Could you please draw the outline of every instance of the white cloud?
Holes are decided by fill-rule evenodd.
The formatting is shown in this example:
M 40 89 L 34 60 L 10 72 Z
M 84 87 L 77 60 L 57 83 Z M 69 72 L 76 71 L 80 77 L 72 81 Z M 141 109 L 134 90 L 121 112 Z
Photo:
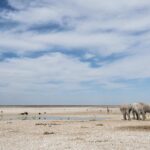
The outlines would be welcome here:
M 5 89 L 8 89 L 6 88 L 17 90 L 23 90 L 28 89 L 35 90 L 50 91 L 53 89 L 61 91 L 66 89 L 71 90 L 72 88 L 75 89 L 80 89 L 80 82 L 91 80 L 90 79 L 88 74 L 91 74 L 89 64 L 85 64 L 74 58 L 63 55 L 58 53 L 55 53 L 50 55 L 41 57 L 36 59 L 24 58 L 26 59 L 13 59 L 0 63 L 1 72 L 0 76 L 1 80 L 9 87 L 1 87 Z
M 86 50 L 90 50 L 94 51 L 95 49 L 98 54 L 105 55 L 110 55 L 113 53 L 124 52 L 128 51 L 129 46 L 130 47 L 139 41 L 141 37 L 133 37 L 123 32 L 138 31 L 143 31 L 149 29 L 150 22 L 148 16 L 150 17 L 150 13 L 142 9 L 147 8 L 150 4 L 150 2 L 146 1 L 139 2 L 132 0 L 130 2 L 124 1 L 114 0 L 107 2 L 102 2 L 98 0 L 87 0 L 89 1 L 82 0 L 72 1 L 65 0 L 58 2 L 45 0 L 41 1 L 38 0 L 34 1 L 25 1 L 9 0 L 10 4 L 22 10 L 18 11 L 1 13 L 1 17 L 2 17 L 8 20 L 13 21 L 20 23 L 20 25 L 8 31 L 1 33 L 1 41 L 0 45 L 1 49 L 8 49 L 11 51 L 10 47 L 12 47 L 12 50 L 23 51 L 29 51 L 44 50 L 50 46 L 55 45 L 72 49 L 75 48 L 83 48 Z M 67 22 L 73 29 L 70 31 L 61 31 L 58 33 L 54 33 L 50 32 L 46 33 L 40 33 L 32 31 L 27 31 L 28 27 L 33 27 L 40 23 L 42 25 L 53 22 L 56 22 L 61 25 L 64 24 L 64 18 L 68 17 Z M 138 13 L 138 11 L 143 10 L 144 13 Z M 6 43 L 9 41 L 9 44 Z
M 89 63 L 80 61 L 76 58 L 65 55 L 58 53 L 51 53 L 53 54 L 43 56 L 36 59 L 29 58 L 19 59 L 11 59 L 0 63 L 1 72 L 0 77 L 3 82 L 7 85 L 13 89 L 19 86 L 23 88 L 33 88 L 42 86 L 49 88 L 63 89 L 67 88 L 68 90 L 72 88 L 78 90 L 76 89 L 81 89 L 86 87 L 82 85 L 82 82 L 95 82 L 98 86 L 111 87 L 116 84 L 122 86 L 120 83 L 117 83 L 118 79 L 121 80 L 137 79 L 146 78 L 150 77 L 150 69 L 148 69 L 150 62 L 149 56 L 145 56 L 145 55 L 126 58 L 122 60 L 119 60 L 111 64 L 107 64 L 103 67 L 99 68 L 92 68 Z

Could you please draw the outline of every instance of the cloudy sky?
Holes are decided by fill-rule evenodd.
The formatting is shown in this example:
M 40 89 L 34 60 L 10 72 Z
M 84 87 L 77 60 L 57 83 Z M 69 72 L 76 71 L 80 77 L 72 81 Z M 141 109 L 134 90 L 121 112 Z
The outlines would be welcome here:
M 118 104 L 127 102 L 140 101 L 150 102 L 150 12 L 150 0 L 111 0 L 107 1 L 99 0 L 14 0 L 0 0 L 0 104 Z

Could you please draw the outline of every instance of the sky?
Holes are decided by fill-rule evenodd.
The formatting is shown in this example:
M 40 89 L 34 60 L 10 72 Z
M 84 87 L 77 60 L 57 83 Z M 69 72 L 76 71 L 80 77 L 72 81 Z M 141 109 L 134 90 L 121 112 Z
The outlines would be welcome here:
M 68 104 L 85 105 L 108 104 L 114 104 L 131 103 L 137 101 L 150 102 L 150 0 L 111 0 L 107 1 L 99 0 L 36 0 L 0 0 L 0 104 L 49 104 L 64 105 Z

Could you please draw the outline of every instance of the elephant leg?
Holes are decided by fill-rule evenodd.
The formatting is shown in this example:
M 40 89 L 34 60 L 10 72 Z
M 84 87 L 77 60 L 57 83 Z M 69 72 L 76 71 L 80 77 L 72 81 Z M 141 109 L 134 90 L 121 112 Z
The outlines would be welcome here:
M 135 111 L 132 111 L 133 119 L 135 120 L 136 119 L 136 115 Z
M 130 113 L 127 113 L 128 119 L 128 120 L 132 120 L 130 118 Z
M 142 112 L 142 119 L 145 120 L 146 118 L 145 112 Z
M 127 111 L 127 114 L 128 120 L 132 120 L 130 118 L 130 111 L 131 110 Z
M 123 113 L 123 119 L 126 120 L 126 113 L 127 112 Z
M 140 115 L 137 111 L 136 114 L 137 120 L 140 120 Z

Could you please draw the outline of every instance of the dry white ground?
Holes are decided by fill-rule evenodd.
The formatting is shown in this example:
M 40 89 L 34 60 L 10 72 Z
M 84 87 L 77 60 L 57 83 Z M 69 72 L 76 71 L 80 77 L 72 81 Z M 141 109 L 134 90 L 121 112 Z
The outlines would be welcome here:
M 3 118 L 12 114 L 18 116 L 22 112 L 28 111 L 32 115 L 45 112 L 49 115 L 54 116 L 77 116 L 84 117 L 93 116 L 93 120 L 88 120 L 84 121 L 78 120 L 75 121 L 71 120 L 30 120 L 8 120 L 0 119 L 0 150 L 150 150 L 150 121 L 149 117 L 146 121 L 138 121 L 134 120 L 130 121 L 125 121 L 123 120 L 118 108 L 111 108 L 110 114 L 106 114 L 106 108 L 92 107 L 66 107 L 62 108 L 0 108 L 3 112 Z M 107 118 L 106 120 L 96 121 L 95 122 L 94 117 L 98 117 Z

